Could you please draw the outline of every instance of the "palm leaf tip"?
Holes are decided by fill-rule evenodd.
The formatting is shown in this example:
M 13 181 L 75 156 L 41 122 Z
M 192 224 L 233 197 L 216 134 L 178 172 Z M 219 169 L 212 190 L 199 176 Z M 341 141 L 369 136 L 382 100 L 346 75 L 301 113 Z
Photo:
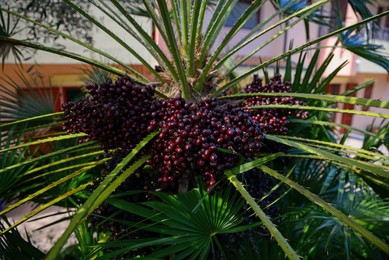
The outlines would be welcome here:
M 380 66 L 389 72 L 389 54 L 382 52 L 385 48 L 381 45 L 372 44 L 367 42 L 365 38 L 359 32 L 355 33 L 355 30 L 349 30 L 342 33 L 341 40 L 343 47 L 352 52 L 363 58 Z
M 15 63 L 22 65 L 22 60 L 25 60 L 26 49 L 24 47 L 12 42 L 2 42 L 1 42 L 0 47 L 0 58 L 2 61 L 2 67 L 3 71 L 5 62 L 10 58 L 8 57 L 14 57 Z M 0 9 L 0 37 L 11 38 L 18 33 L 18 29 L 19 19 Z M 27 50 L 27 53 L 31 51 L 32 50 Z
M 0 236 L 0 254 L 6 259 L 11 259 L 15 258 L 22 259 L 40 259 L 44 257 L 44 253 L 34 246 L 32 244 L 27 234 L 28 241 L 25 240 L 16 228 L 15 228 L 10 231 Z M 10 224 L 6 218 L 2 216 L 2 220 L 0 222 L 0 230 L 5 230 Z

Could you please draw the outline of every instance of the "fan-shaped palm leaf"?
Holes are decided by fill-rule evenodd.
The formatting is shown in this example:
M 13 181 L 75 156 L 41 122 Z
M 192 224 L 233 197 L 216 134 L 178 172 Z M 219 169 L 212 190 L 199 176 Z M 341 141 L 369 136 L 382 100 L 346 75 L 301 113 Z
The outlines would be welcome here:
M 7 75 L 0 77 L 4 83 L 0 84 L 0 89 L 1 93 L 0 98 L 0 122 L 3 123 L 10 122 L 56 112 L 57 105 L 59 102 L 59 95 L 55 93 L 54 88 L 50 86 L 46 87 L 43 80 L 40 75 L 34 74 L 34 67 L 32 66 L 25 72 L 19 69 L 15 72 L 19 79 L 14 79 Z
M 12 229 L 11 231 L 0 237 L 0 254 L 3 259 L 11 259 L 15 258 L 20 259 L 40 259 L 44 257 L 44 253 L 37 248 L 33 246 L 27 234 L 27 242 L 21 235 L 17 229 Z M 5 230 L 6 226 L 10 224 L 6 218 L 2 218 L 2 221 L 0 221 L 0 230 Z
M 223 254 L 224 251 L 223 246 L 219 241 L 221 235 L 231 233 L 240 232 L 253 227 L 252 225 L 246 226 L 242 226 L 241 210 L 244 202 L 230 187 L 225 187 L 223 190 L 212 195 L 206 193 L 203 188 L 194 189 L 189 192 L 172 196 L 158 192 L 154 194 L 162 201 L 145 202 L 140 205 L 130 203 L 120 199 L 109 199 L 106 201 L 119 209 L 142 217 L 146 219 L 148 223 L 126 223 L 131 228 L 144 229 L 149 231 L 156 232 L 156 237 L 152 237 L 145 239 L 140 243 L 134 240 L 112 241 L 98 246 L 99 249 L 116 248 L 112 253 L 106 254 L 102 258 L 106 259 L 117 256 L 126 252 L 143 247 L 149 247 L 153 248 L 150 254 L 144 257 L 157 258 L 161 258 L 174 255 L 178 259 L 204 259 L 209 255 L 214 255 L 218 252 Z

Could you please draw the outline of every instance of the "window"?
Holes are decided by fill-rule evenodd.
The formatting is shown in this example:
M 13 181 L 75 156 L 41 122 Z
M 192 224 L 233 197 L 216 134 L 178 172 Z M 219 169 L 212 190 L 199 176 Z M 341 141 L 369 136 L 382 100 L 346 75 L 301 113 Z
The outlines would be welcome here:
M 84 95 L 80 87 L 65 87 L 63 88 L 64 102 L 74 101 L 77 101 L 83 97 Z
M 225 26 L 227 26 L 232 27 L 244 12 L 250 5 L 252 1 L 246 0 L 240 0 L 233 9 L 226 21 Z M 260 10 L 258 10 L 247 22 L 243 27 L 245 29 L 253 29 L 260 21 Z

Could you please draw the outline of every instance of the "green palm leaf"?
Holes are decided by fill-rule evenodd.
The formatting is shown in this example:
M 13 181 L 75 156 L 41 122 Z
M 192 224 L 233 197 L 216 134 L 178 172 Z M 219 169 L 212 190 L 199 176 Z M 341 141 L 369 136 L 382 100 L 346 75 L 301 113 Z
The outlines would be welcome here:
M 44 257 L 44 253 L 37 248 L 33 246 L 28 235 L 27 236 L 27 241 L 21 236 L 20 232 L 16 229 L 12 229 L 11 231 L 7 233 L 0 237 L 0 253 L 3 259 L 9 259 L 15 258 L 20 259 L 40 259 Z M 5 217 L 0 222 L 0 230 L 6 229 L 6 226 L 11 224 L 9 222 Z
M 11 168 L 9 173 L 6 175 L 1 175 L 0 194 L 0 198 L 6 201 L 14 199 L 12 193 L 11 195 L 9 189 L 21 180 L 21 176 L 23 172 L 29 168 L 25 165 L 21 165 L 17 167 L 12 167 L 19 164 L 25 160 L 29 160 L 35 153 L 29 154 L 28 147 L 21 148 L 23 149 L 10 150 L 0 153 L 0 166 L 1 170 L 7 168 Z M 11 130 L 7 132 L 7 136 L 3 136 L 4 132 L 0 132 L 0 141 L 5 145 L 0 147 L 7 149 L 11 147 L 20 144 L 23 140 L 22 138 L 24 134 L 22 131 L 17 137 L 14 133 L 15 128 L 11 128 Z
M 389 55 L 384 52 L 384 47 L 381 45 L 372 44 L 368 44 L 359 33 L 354 30 L 348 30 L 342 34 L 341 41 L 342 47 L 348 50 L 369 61 L 373 62 L 377 64 L 383 68 L 389 73 Z
M 154 194 L 162 201 L 154 201 L 146 202 L 141 205 L 130 203 L 121 199 L 109 198 L 107 202 L 124 211 L 139 215 L 148 220 L 147 223 L 131 223 L 135 228 L 149 230 L 165 236 L 161 238 L 153 237 L 138 242 L 134 240 L 113 241 L 100 245 L 100 249 L 109 248 L 116 248 L 112 253 L 106 254 L 100 259 L 105 259 L 119 256 L 121 254 L 137 248 L 149 247 L 153 248 L 152 252 L 145 258 L 160 258 L 174 255 L 179 259 L 204 259 L 216 249 L 222 250 L 222 245 L 218 244 L 218 236 L 232 232 L 243 231 L 253 226 L 242 226 L 241 212 L 239 213 L 243 205 L 243 201 L 229 186 L 214 195 L 207 194 L 202 188 L 194 189 L 189 192 L 172 196 L 159 192 Z
M 140 150 L 144 146 L 154 137 L 159 133 L 155 132 L 142 140 L 133 150 L 130 154 L 125 157 L 117 166 L 104 180 L 93 192 L 86 202 L 81 206 L 72 219 L 68 227 L 63 234 L 56 243 L 47 256 L 47 259 L 55 259 L 58 254 L 63 246 L 70 235 L 79 224 L 89 215 L 130 175 L 138 168 L 142 166 L 149 158 L 149 156 L 144 156 L 140 159 L 134 163 L 114 180 L 114 179 L 122 170 L 133 158 Z
M 342 32 L 353 28 L 383 16 L 388 15 L 389 11 L 387 11 L 380 14 L 373 16 L 355 24 L 344 27 L 335 31 L 329 33 L 323 36 L 319 37 L 291 50 L 286 52 L 279 56 L 271 59 L 258 65 L 253 68 L 242 74 L 238 77 L 227 83 L 223 85 L 216 91 L 214 95 L 219 95 L 228 89 L 241 80 L 251 75 L 257 71 L 267 66 L 292 54 L 299 52 L 312 45 L 325 39 L 338 34 Z
M 1 76 L 0 78 L 4 83 L 0 84 L 1 95 L 0 96 L 0 116 L 1 114 L 0 122 L 4 123 L 46 114 L 54 113 L 56 108 L 56 103 L 58 102 L 59 96 L 54 94 L 55 93 L 52 87 L 44 88 L 34 88 L 34 86 L 44 86 L 43 78 L 33 75 L 34 71 L 34 67 L 32 66 L 27 70 L 28 76 L 19 68 L 16 72 L 18 79 L 14 79 L 8 76 L 9 75 Z M 22 81 L 22 84 L 17 84 L 16 80 Z
M 331 205 L 320 198 L 316 195 L 284 176 L 269 168 L 265 166 L 260 166 L 261 170 L 274 177 L 282 181 L 296 190 L 305 196 L 310 200 L 318 205 L 334 216 L 339 220 L 345 224 L 349 226 L 356 231 L 366 238 L 387 254 L 389 254 L 389 246 L 384 242 L 378 238 L 373 234 L 356 223 L 350 218 L 331 206 Z

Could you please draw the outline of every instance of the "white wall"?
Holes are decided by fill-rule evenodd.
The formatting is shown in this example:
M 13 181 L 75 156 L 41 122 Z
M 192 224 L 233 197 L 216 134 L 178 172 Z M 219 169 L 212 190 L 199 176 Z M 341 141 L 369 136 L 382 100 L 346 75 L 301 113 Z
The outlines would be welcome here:
M 108 53 L 112 56 L 127 64 L 140 64 L 140 62 L 131 54 L 108 35 L 95 26 L 92 27 L 93 33 L 94 47 Z M 144 58 L 150 64 L 154 63 L 153 57 L 132 37 L 123 29 L 113 21 L 106 16 L 102 19 L 103 15 L 96 7 L 91 6 L 90 12 L 112 32 L 126 43 Z M 38 51 L 36 55 L 32 59 L 27 61 L 29 63 L 50 64 L 54 63 L 55 64 L 68 63 L 72 64 L 81 62 L 43 51 Z M 97 54 L 92 52 L 77 44 L 68 40 L 62 40 L 62 39 L 57 42 L 65 45 L 67 51 L 73 52 L 90 57 L 92 57 L 99 61 L 107 62 L 107 59 Z M 147 33 L 151 36 L 152 28 L 152 24 L 150 20 L 145 18 L 137 17 L 136 19 Z M 12 56 L 6 61 L 13 64 L 14 60 Z M 23 39 L 26 37 L 22 34 L 18 34 L 18 39 Z

